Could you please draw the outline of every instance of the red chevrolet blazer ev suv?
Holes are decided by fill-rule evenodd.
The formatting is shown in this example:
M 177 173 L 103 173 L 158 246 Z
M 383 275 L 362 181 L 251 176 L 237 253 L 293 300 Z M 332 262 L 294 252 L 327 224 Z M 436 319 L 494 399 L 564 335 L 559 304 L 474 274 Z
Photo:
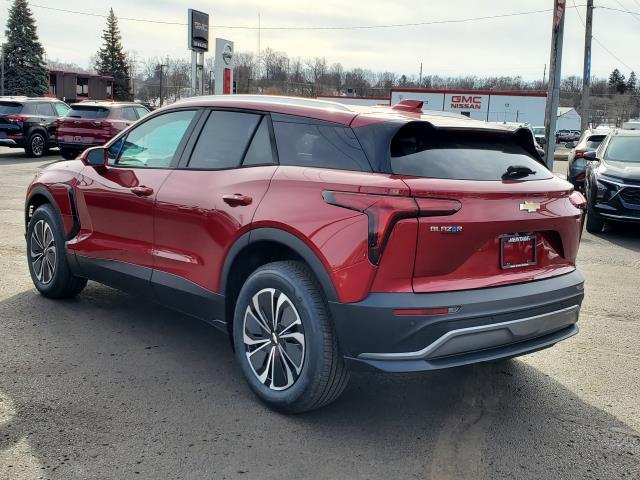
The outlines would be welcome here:
M 313 409 L 333 401 L 345 388 L 350 367 L 370 367 L 389 372 L 424 371 L 512 357 L 546 348 L 577 333 L 576 324 L 583 296 L 583 277 L 574 267 L 583 224 L 584 199 L 569 183 L 552 175 L 538 156 L 530 130 L 515 130 L 446 113 L 422 112 L 421 102 L 405 101 L 391 107 L 352 107 L 330 102 L 286 97 L 229 96 L 193 98 L 156 111 L 120 133 L 104 146 L 87 150 L 76 160 L 55 163 L 39 171 L 27 191 L 25 214 L 28 264 L 35 287 L 46 297 L 61 298 L 79 294 L 89 279 L 152 299 L 215 325 L 230 335 L 237 359 L 252 390 L 271 407 L 290 413 Z

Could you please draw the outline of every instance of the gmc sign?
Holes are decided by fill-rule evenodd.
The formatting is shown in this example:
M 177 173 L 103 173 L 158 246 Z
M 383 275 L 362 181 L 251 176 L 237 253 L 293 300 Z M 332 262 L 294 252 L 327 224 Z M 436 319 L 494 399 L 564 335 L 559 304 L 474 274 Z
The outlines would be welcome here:
M 482 96 L 464 95 L 452 95 L 451 100 L 451 104 L 450 108 L 455 109 L 476 110 L 480 110 L 482 106 Z

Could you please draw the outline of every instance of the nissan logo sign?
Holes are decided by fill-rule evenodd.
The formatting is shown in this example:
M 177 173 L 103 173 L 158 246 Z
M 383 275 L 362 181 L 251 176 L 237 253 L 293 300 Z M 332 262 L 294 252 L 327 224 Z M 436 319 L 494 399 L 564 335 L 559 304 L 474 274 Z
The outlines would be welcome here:
M 224 62 L 226 65 L 230 65 L 231 62 L 233 58 L 233 52 L 231 46 L 227 43 L 224 48 L 223 52 L 222 53 L 222 58 Z

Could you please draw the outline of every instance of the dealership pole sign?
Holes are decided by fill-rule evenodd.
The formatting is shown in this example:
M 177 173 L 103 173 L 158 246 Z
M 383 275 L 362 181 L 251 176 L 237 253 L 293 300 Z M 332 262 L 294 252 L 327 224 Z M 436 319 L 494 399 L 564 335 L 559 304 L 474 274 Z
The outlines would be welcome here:
M 188 48 L 193 51 L 200 52 L 207 52 L 209 49 L 209 14 L 192 9 L 188 9 Z
M 215 94 L 231 94 L 233 91 L 233 71 L 234 49 L 234 44 L 232 41 L 220 38 L 217 38 L 215 42 L 214 72 L 215 76 Z

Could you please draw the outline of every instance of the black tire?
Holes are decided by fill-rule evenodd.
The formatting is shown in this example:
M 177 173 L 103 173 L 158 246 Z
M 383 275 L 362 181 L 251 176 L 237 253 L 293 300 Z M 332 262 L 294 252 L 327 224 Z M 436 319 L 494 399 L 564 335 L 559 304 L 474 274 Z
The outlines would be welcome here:
M 233 336 L 236 355 L 249 385 L 256 395 L 271 408 L 286 413 L 297 413 L 317 409 L 334 401 L 342 392 L 347 385 L 349 374 L 344 362 L 324 295 L 315 277 L 305 264 L 297 261 L 281 261 L 264 265 L 251 274 L 241 289 L 235 308 Z M 282 311 L 274 333 L 267 333 L 254 322 L 254 331 L 258 330 L 261 346 L 245 344 L 245 315 L 247 319 L 247 329 L 251 327 L 251 316 L 249 307 L 257 294 L 260 302 L 270 297 L 271 305 L 282 303 Z M 273 355 L 274 369 L 278 369 L 282 382 L 278 385 L 277 373 L 267 374 L 264 383 L 259 378 L 260 365 L 269 367 L 269 354 Z M 286 343 L 290 340 L 279 336 L 279 332 L 288 337 L 295 328 L 296 334 L 303 333 L 304 348 L 300 342 Z M 299 367 L 299 372 L 291 385 L 282 383 L 290 379 L 285 373 L 285 364 L 290 366 L 289 371 L 294 377 Z M 253 363 L 248 359 L 248 354 L 266 346 L 262 352 L 256 352 Z M 268 293 L 270 289 L 276 290 L 273 294 Z M 291 319 L 299 318 L 300 324 Z M 265 355 L 261 361 L 259 355 Z
M 586 223 L 586 230 L 590 233 L 601 233 L 604 227 L 604 222 L 594 210 L 592 204 L 590 200 L 588 200 L 587 214 Z
M 67 263 L 64 232 L 59 216 L 52 206 L 48 204 L 44 204 L 36 209 L 31 218 L 27 230 L 27 261 L 32 280 L 37 290 L 43 295 L 50 298 L 66 298 L 74 296 L 81 292 L 87 283 L 86 279 L 77 277 L 72 274 Z M 44 252 L 41 258 L 49 261 L 37 261 L 40 252 Z
M 67 149 L 62 148 L 64 149 L 61 149 L 61 155 L 64 159 L 69 160 L 73 160 L 78 157 L 79 152 L 75 150 Z
M 33 132 L 29 137 L 26 144 L 25 149 L 26 154 L 30 157 L 37 158 L 42 157 L 46 153 L 47 149 L 47 140 L 42 132 Z

